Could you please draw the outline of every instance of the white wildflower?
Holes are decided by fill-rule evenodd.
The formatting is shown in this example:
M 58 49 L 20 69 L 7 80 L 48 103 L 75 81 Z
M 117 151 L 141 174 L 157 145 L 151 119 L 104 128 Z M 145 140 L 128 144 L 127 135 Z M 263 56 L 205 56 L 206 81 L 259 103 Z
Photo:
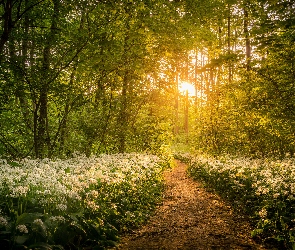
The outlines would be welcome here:
M 63 204 L 57 204 L 56 207 L 57 210 L 62 211 L 66 211 L 67 209 L 67 205 Z
M 51 195 L 51 191 L 49 190 L 44 190 L 43 194 L 46 195 Z
M 94 201 L 88 200 L 86 201 L 86 205 L 90 210 L 95 211 L 99 209 L 99 207 Z
M 90 178 L 89 181 L 90 184 L 97 184 L 97 180 L 93 178 Z
M 19 225 L 15 228 L 21 233 L 28 233 L 28 229 L 27 229 L 26 225 Z
M 268 194 L 269 193 L 269 189 L 267 188 L 263 188 L 262 190 L 262 194 Z
M 40 227 L 44 230 L 46 229 L 44 224 L 42 220 L 40 219 L 35 219 L 33 222 L 33 223 L 35 226 Z
M 91 190 L 88 194 L 87 192 L 87 197 L 91 197 L 95 199 L 97 198 L 99 194 L 97 190 Z
M 65 222 L 65 218 L 62 216 L 51 216 L 50 219 L 52 222 L 61 222 L 61 223 Z
M 22 196 L 26 196 L 27 192 L 29 191 L 29 187 L 21 186 L 16 186 L 18 187 L 14 187 L 11 191 L 10 197 L 17 198 Z
M 0 227 L 3 226 L 7 226 L 8 224 L 8 223 L 7 219 L 1 216 L 0 217 Z
M 44 225 L 43 221 L 40 219 L 35 219 L 33 222 L 33 224 L 37 225 L 42 226 Z
M 266 218 L 267 216 L 267 211 L 264 207 L 263 209 L 259 211 L 259 216 L 262 218 Z
M 68 197 L 71 199 L 81 201 L 82 199 L 82 197 L 76 192 L 72 190 L 71 189 L 68 193 Z

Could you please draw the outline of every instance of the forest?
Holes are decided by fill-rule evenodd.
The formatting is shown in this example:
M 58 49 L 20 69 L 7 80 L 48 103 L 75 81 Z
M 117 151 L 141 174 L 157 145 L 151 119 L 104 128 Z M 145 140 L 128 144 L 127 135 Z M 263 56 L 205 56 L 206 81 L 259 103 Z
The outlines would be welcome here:
M 294 187 L 295 171 L 294 155 L 295 146 L 295 3 L 291 0 L 79 0 L 0 0 L 0 233 L 0 243 L 11 249 L 29 245 L 31 249 L 80 249 L 87 245 L 95 245 L 99 249 L 114 244 L 120 231 L 143 223 L 159 201 L 163 187 L 161 172 L 173 163 L 173 155 L 189 163 L 189 173 L 202 179 L 221 193 L 228 189 L 227 199 L 235 201 L 240 194 L 242 202 L 254 202 L 250 214 L 255 214 L 257 228 L 253 234 L 274 239 L 290 249 L 295 247 Z M 58 238 L 63 229 L 67 234 L 67 239 Z M 268 211 L 269 219 L 260 211 Z M 48 172 L 55 178 L 48 179 Z M 218 167 L 224 163 L 224 170 Z

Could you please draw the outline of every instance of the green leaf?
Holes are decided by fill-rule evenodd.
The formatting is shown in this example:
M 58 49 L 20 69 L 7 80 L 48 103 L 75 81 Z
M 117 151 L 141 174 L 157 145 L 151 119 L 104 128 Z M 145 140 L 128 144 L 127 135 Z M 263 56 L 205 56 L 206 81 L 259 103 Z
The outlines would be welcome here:
M 42 215 L 41 213 L 24 213 L 22 214 L 17 218 L 16 225 L 26 224 L 28 223 L 32 223 L 34 220 L 39 218 L 43 216 Z
M 29 249 L 33 249 L 48 250 L 56 249 L 57 250 L 57 249 L 64 250 L 64 248 L 62 246 L 58 245 L 50 245 L 46 243 L 42 242 L 39 242 L 35 243 L 29 246 Z
M 12 166 L 17 167 L 21 166 L 19 163 L 15 162 L 8 162 L 8 164 Z
M 15 238 L 15 242 L 20 245 L 24 244 L 29 238 L 29 236 L 16 236 Z
M 256 237 L 255 236 L 263 233 L 263 229 L 256 229 L 252 231 L 251 234 L 252 237 Z

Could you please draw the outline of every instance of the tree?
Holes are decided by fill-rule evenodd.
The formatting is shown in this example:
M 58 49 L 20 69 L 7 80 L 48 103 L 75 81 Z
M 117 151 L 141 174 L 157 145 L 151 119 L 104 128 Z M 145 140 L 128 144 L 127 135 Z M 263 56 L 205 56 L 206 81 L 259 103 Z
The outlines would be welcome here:
M 36 2 L 27 0 L 18 3 L 7 1 L 13 5 L 1 5 L 4 17 L 17 20 L 11 30 L 3 30 L 10 35 L 3 35 L 3 43 L 1 73 L 1 92 L 2 106 L 0 120 L 1 151 L 16 157 L 31 155 L 38 157 L 50 157 L 58 155 L 66 155 L 77 149 L 87 154 L 103 152 L 123 152 L 138 148 L 135 138 L 143 138 L 142 130 L 135 128 L 135 124 L 143 124 L 148 121 L 156 133 L 163 133 L 154 127 L 159 121 L 152 96 L 156 96 L 166 102 L 165 91 L 157 86 L 159 75 L 158 69 L 163 56 L 170 48 L 171 40 L 168 33 L 175 27 L 180 15 L 177 9 L 178 3 L 162 1 L 90 1 L 86 3 L 79 1 L 44 1 Z M 156 141 L 159 137 L 150 135 L 155 146 L 160 147 Z M 2 22 L 2 27 L 8 27 L 6 23 Z M 150 117 L 145 115 L 151 109 Z M 176 33 L 173 39 L 177 40 Z M 178 45 L 173 45 L 173 49 Z

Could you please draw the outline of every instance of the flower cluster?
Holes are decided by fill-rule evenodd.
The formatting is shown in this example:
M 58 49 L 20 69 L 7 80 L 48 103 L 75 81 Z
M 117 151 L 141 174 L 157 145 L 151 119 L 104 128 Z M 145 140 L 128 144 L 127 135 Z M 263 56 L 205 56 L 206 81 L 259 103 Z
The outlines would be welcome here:
M 1 216 L 0 217 L 0 229 L 1 227 L 5 227 L 9 224 L 8 223 L 7 219 Z
M 204 181 L 209 186 L 214 189 L 237 206 L 242 207 L 256 221 L 257 229 L 253 231 L 253 236 L 262 233 L 267 237 L 286 242 L 283 244 L 293 246 L 293 242 L 295 238 L 294 227 L 295 229 L 295 215 L 294 211 L 295 203 L 295 159 L 274 160 L 268 159 L 233 158 L 229 156 L 225 156 L 216 158 L 199 155 L 195 157 L 183 156 L 190 164 L 189 172 L 193 176 Z
M 15 228 L 21 233 L 27 234 L 29 232 L 26 226 L 27 225 L 19 225 Z
M 92 157 L 88 158 L 82 155 L 66 160 L 57 159 L 53 161 L 48 159 L 39 160 L 25 159 L 10 166 L 6 161 L 1 161 L 0 170 L 0 194 L 7 196 L 10 198 L 27 197 L 29 200 L 33 198 L 34 202 L 46 210 L 54 204 L 56 210 L 62 211 L 66 211 L 67 207 L 66 201 L 70 199 L 80 202 L 85 191 L 100 182 L 104 182 L 108 184 L 123 182 L 128 177 L 130 181 L 135 182 L 139 179 L 148 178 L 156 171 L 160 171 L 160 167 L 156 165 L 159 160 L 156 156 L 137 154 L 117 154 L 113 155 L 102 155 L 99 157 Z M 98 194 L 96 190 L 92 190 L 86 197 L 97 198 Z M 16 168 L 15 164 L 19 165 Z
M 11 235 L 9 240 L 19 240 L 23 233 L 31 236 L 22 239 L 29 241 L 49 242 L 46 237 L 52 237 L 51 242 L 59 240 L 61 227 L 64 231 L 68 227 L 77 227 L 76 231 L 70 228 L 70 232 L 76 232 L 90 230 L 91 234 L 84 233 L 85 237 L 92 237 L 91 233 L 98 232 L 105 234 L 106 230 L 99 227 L 107 227 L 111 238 L 123 224 L 136 224 L 135 220 L 141 223 L 147 213 L 154 205 L 161 189 L 161 179 L 163 168 L 161 161 L 156 155 L 134 154 L 124 154 L 104 155 L 88 157 L 76 154 L 73 158 L 64 160 L 60 159 L 25 159 L 18 161 L 10 162 L 0 159 L 0 197 L 1 201 L 0 208 L 0 232 L 6 228 L 17 227 L 12 231 L 16 235 Z M 93 235 L 93 239 L 107 239 L 107 236 Z M 112 222 L 117 228 L 110 226 Z M 77 238 L 73 235 L 69 240 Z M 91 230 L 94 226 L 99 228 Z M 92 242 L 88 240 L 85 239 L 85 242 Z M 29 237 L 39 237 L 34 239 Z

